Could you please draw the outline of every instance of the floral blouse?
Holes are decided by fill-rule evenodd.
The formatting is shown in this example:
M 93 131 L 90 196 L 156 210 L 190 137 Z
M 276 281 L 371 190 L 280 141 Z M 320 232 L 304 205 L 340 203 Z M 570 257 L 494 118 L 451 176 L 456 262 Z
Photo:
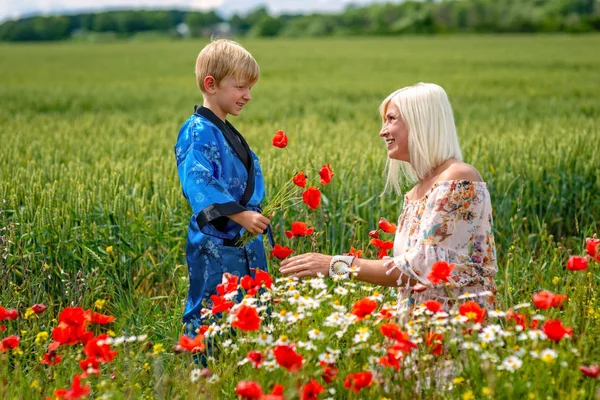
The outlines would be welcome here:
M 398 282 L 399 286 L 399 303 L 406 305 L 420 304 L 428 300 L 437 300 L 447 307 L 457 299 L 471 298 L 489 309 L 493 308 L 495 288 L 494 277 L 497 271 L 495 244 L 493 234 L 492 211 L 490 196 L 485 183 L 461 180 L 439 181 L 420 200 L 410 200 L 405 196 L 403 209 L 399 217 L 394 243 L 393 266 L 401 272 Z M 433 286 L 427 278 L 433 264 L 442 260 L 456 265 L 449 278 L 449 291 L 441 284 Z M 415 291 L 409 280 L 402 284 L 403 275 L 427 287 L 424 291 Z

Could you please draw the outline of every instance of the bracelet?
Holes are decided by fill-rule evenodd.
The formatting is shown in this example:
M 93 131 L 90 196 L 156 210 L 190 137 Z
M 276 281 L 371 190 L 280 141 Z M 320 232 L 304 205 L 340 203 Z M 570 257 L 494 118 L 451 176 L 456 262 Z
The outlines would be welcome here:
M 350 276 L 350 271 L 352 263 L 356 257 L 354 256 L 334 255 L 331 260 L 329 270 L 329 278 L 338 278 L 348 279 Z

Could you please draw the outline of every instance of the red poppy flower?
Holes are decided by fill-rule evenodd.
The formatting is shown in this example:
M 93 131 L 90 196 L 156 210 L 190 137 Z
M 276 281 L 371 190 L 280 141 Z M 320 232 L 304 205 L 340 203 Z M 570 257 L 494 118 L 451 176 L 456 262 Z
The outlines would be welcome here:
M 385 356 L 380 357 L 378 364 L 379 364 L 385 367 L 389 367 L 393 368 L 397 371 L 400 366 L 399 361 L 403 358 L 403 354 L 390 348 L 387 352 Z
M 246 291 L 247 295 L 252 296 L 256 295 L 258 291 L 259 287 L 257 287 L 253 278 L 249 275 L 245 275 L 241 280 L 240 282 L 240 286 Z
M 558 308 L 562 307 L 563 303 L 568 300 L 568 297 L 566 295 L 560 294 L 555 294 L 552 300 L 552 307 Z
M 228 273 L 224 273 L 222 277 L 222 283 L 216 286 L 216 290 L 218 294 L 222 296 L 228 293 L 235 291 L 238 287 L 239 277 Z
M 36 304 L 31 307 L 35 314 L 40 314 L 46 310 L 47 308 L 47 306 L 43 304 Z
M 369 236 L 372 238 L 376 238 L 375 239 L 379 238 L 379 231 L 377 230 L 373 230 L 369 232 Z
M 325 388 L 314 379 L 311 379 L 309 383 L 302 386 L 300 393 L 302 400 L 318 400 L 318 395 L 325 392 Z
M 558 320 L 548 320 L 542 325 L 542 329 L 549 339 L 557 342 L 561 340 L 564 336 L 568 335 L 571 336 L 573 332 L 573 328 L 567 328 L 563 326 L 561 321 L 557 319 Z
M 40 362 L 41 364 L 53 366 L 61 362 L 62 356 L 57 354 L 56 351 L 50 351 L 44 354 L 44 358 L 45 359 Z
M 431 354 L 435 355 L 439 355 L 443 354 L 443 338 L 444 338 L 442 334 L 437 334 L 431 331 L 427 333 L 426 340 L 426 344 L 431 350 Z
M 539 292 L 534 294 L 532 297 L 533 302 L 536 307 L 544 310 L 550 308 L 552 305 L 554 297 L 554 294 L 548 291 L 541 291 Z
M 348 253 L 344 253 L 344 255 L 348 255 L 353 256 L 357 258 L 361 258 L 363 251 L 362 250 L 358 250 L 353 247 L 351 247 Z
M 274 384 L 273 388 L 270 394 L 268 394 L 262 397 L 261 400 L 285 400 L 283 396 L 284 386 L 279 384 Z
M 586 250 L 588 255 L 592 258 L 599 262 L 600 262 L 600 239 L 590 238 L 586 238 Z
M 261 397 L 260 396 L 260 400 L 285 400 L 283 393 L 284 388 L 282 385 L 276 384 L 275 384 L 271 393 L 270 394 L 266 394 Z
M 459 306 L 459 313 L 475 323 L 479 323 L 483 321 L 486 315 L 486 309 L 479 306 L 479 304 L 473 301 L 469 301 L 464 303 Z
M 334 175 L 333 171 L 331 169 L 330 164 L 325 164 L 327 165 L 323 165 L 319 172 L 320 178 L 320 183 L 323 184 L 329 184 Z
M 449 264 L 445 261 L 437 261 L 432 265 L 430 273 L 427 275 L 427 279 L 433 284 L 436 285 L 443 281 L 444 282 L 448 282 L 448 278 L 455 267 L 455 264 Z
M 0 332 L 2 332 L 6 331 L 6 326 L 2 325 L 0 325 Z
M 233 323 L 232 322 L 232 327 L 236 327 L 242 330 L 247 331 L 254 331 L 259 329 L 261 321 L 257 311 L 255 307 L 243 304 L 235 311 L 235 319 Z
M 16 335 L 12 335 L 2 339 L 2 344 L 5 348 L 9 349 L 13 349 L 17 347 L 18 346 L 20 342 L 20 338 Z
M 305 188 L 307 183 L 307 178 L 303 172 L 298 172 L 293 178 L 293 183 L 298 186 L 302 188 Z
M 233 302 L 233 301 L 226 300 L 224 296 L 218 296 L 214 294 L 210 296 L 210 299 L 213 303 L 213 305 L 210 312 L 211 312 L 212 316 L 221 312 L 226 312 L 230 310 L 234 303 Z
M 376 238 L 372 238 L 369 242 L 369 244 L 373 245 L 379 249 L 384 250 L 389 250 L 393 248 L 393 242 L 391 241 L 384 241 Z
M 321 376 L 324 381 L 326 384 L 330 384 L 336 378 L 339 371 L 335 366 L 334 364 L 330 364 L 320 360 L 320 364 L 323 368 L 323 372 Z
M 384 257 L 388 256 L 388 250 L 384 249 L 379 249 L 377 254 L 377 258 L 379 259 L 383 259 Z
M 69 389 L 56 389 L 54 392 L 55 396 L 59 397 L 61 399 L 67 399 L 74 400 L 83 398 L 87 396 L 90 392 L 91 388 L 87 385 L 81 386 L 80 382 L 81 376 L 79 375 L 75 375 L 72 382 L 72 387 Z
M 275 357 L 278 364 L 282 367 L 286 369 L 291 372 L 295 372 L 299 371 L 302 366 L 303 358 L 300 354 L 296 352 L 292 346 L 288 345 L 279 345 L 272 351 Z
M 513 309 L 511 307 L 507 312 L 505 319 L 508 321 L 513 320 L 515 321 L 515 324 L 520 326 L 524 329 L 528 328 L 528 323 L 527 318 L 524 314 L 514 313 Z
M 394 314 L 392 310 L 390 308 L 384 307 L 377 313 L 378 318 L 383 319 L 392 319 L 394 318 Z
M 580 366 L 580 371 L 587 376 L 593 378 L 598 378 L 600 375 L 600 368 L 597 363 L 596 365 L 586 366 Z
M 290 255 L 294 252 L 293 250 L 286 246 L 282 246 L 278 244 L 276 244 L 273 249 L 271 255 L 279 259 L 284 259 Z
M 285 231 L 285 234 L 288 238 L 297 237 L 309 236 L 310 235 L 314 232 L 314 228 L 308 228 L 306 223 L 302 222 L 292 222 L 291 229 L 291 231 Z
M 311 186 L 303 193 L 303 199 L 304 203 L 308 205 L 311 209 L 315 209 L 320 205 L 321 199 L 321 193 L 317 187 Z
M 282 130 L 278 130 L 275 134 L 272 140 L 272 145 L 279 148 L 284 148 L 286 147 L 288 143 L 288 139 L 286 134 Z
M 178 344 L 181 348 L 193 353 L 203 352 L 205 348 L 204 340 L 204 336 L 201 334 L 197 334 L 193 339 L 185 335 L 181 335 Z
M 263 354 L 259 351 L 250 351 L 247 355 L 248 360 L 253 364 L 255 368 L 257 368 L 264 362 L 265 358 Z
M 567 269 L 571 270 L 572 271 L 587 270 L 588 268 L 588 263 L 586 258 L 581 256 L 571 256 L 568 260 L 567 265 Z
M 115 321 L 116 318 L 113 316 L 101 314 L 96 312 L 91 312 L 93 311 L 89 310 L 86 312 L 91 316 L 90 320 L 92 324 L 93 323 L 103 325 Z
M 368 387 L 372 384 L 372 372 L 358 372 L 360 373 L 348 374 L 344 381 L 344 387 L 348 388 L 357 393 L 363 388 Z
M 380 330 L 383 335 L 391 339 L 399 340 L 404 339 L 408 339 L 408 334 L 402 331 L 398 325 L 394 323 L 388 323 L 380 325 Z
M 396 338 L 396 341 L 390 349 L 388 349 L 388 352 L 393 350 L 395 352 L 400 352 L 408 354 L 409 353 L 414 349 L 418 348 L 418 346 L 414 343 L 409 340 L 409 338 L 408 334 L 404 333 L 402 338 Z
M 439 302 L 434 300 L 428 300 L 423 303 L 430 312 L 436 313 L 440 311 L 442 306 L 443 305 Z
M 84 378 L 88 376 L 88 370 L 90 374 L 99 374 L 99 362 L 95 357 L 93 358 L 88 358 L 83 360 L 79 362 L 80 367 L 84 372 L 83 378 L 84 376 Z
M 16 309 L 7 309 L 1 306 L 0 307 L 0 321 L 7 320 L 13 320 L 17 319 L 18 315 Z
M 256 400 L 260 399 L 263 395 L 262 389 L 259 383 L 252 381 L 240 381 L 236 387 L 236 394 L 243 399 Z
M 103 334 L 89 340 L 86 344 L 84 348 L 84 352 L 89 359 L 95 359 L 100 362 L 105 363 L 109 363 L 117 356 L 118 352 L 110 350 L 110 345 L 103 342 L 107 340 L 109 335 Z
M 362 299 L 355 302 L 352 310 L 352 314 L 356 316 L 360 319 L 362 319 L 371 314 L 377 307 L 377 302 L 367 297 Z
M 380 229 L 387 233 L 395 233 L 397 228 L 396 224 L 388 222 L 387 220 L 382 217 L 381 217 L 378 225 Z
M 254 280 L 255 284 L 256 285 L 260 287 L 264 284 L 267 288 L 271 288 L 273 281 L 273 279 L 268 272 L 258 269 L 253 269 L 254 273 L 255 271 L 255 276 Z

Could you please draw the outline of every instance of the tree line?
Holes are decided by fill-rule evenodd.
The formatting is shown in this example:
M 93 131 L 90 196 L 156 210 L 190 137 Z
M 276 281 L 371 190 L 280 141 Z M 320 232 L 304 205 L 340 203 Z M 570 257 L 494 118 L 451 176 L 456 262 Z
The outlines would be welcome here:
M 173 10 L 126 10 L 56 16 L 36 16 L 4 22 L 0 27 L 0 40 L 9 41 L 65 40 L 76 35 L 111 32 L 117 36 L 126 37 L 142 32 L 154 32 L 167 35 L 200 37 L 221 34 L 236 36 L 272 37 L 279 36 L 297 37 L 306 36 L 427 34 L 462 33 L 516 33 L 561 32 L 578 33 L 600 31 L 600 0 L 428 0 L 422 1 L 408 0 L 401 3 L 379 3 L 362 6 L 349 5 L 342 12 L 335 14 L 316 13 L 308 14 L 289 14 L 271 15 L 266 7 L 259 7 L 245 14 L 235 14 L 228 18 L 223 17 L 214 11 L 204 12 Z

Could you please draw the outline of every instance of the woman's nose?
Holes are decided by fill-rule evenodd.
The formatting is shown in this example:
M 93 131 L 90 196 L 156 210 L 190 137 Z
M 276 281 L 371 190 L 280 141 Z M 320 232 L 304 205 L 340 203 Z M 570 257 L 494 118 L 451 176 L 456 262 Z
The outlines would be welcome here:
M 388 133 L 386 128 L 382 128 L 379 134 L 380 137 L 384 137 Z

